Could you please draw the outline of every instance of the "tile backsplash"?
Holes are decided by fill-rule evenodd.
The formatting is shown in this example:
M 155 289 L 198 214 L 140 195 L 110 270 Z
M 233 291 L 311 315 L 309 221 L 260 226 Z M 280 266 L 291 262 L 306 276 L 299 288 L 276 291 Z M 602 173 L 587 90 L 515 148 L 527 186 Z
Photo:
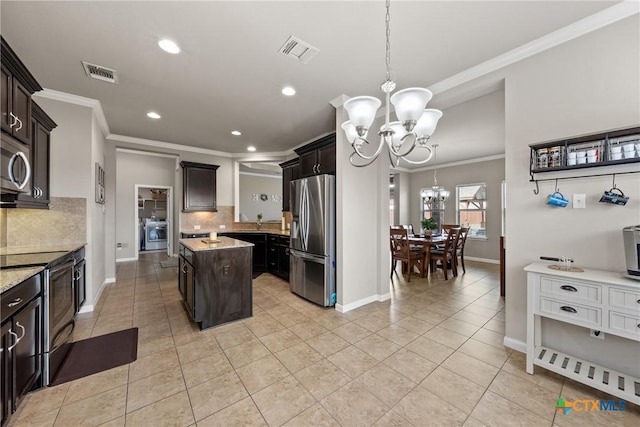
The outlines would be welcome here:
M 0 240 L 0 247 L 33 246 L 83 243 L 87 241 L 86 224 L 87 211 L 85 198 L 71 198 L 51 197 L 49 210 L 39 209 L 0 209 L 0 229 L 2 236 Z
M 180 213 L 180 231 L 188 231 L 195 230 L 194 226 L 200 226 L 200 229 L 207 230 L 212 230 L 219 229 L 219 225 L 225 225 L 226 228 L 230 229 L 233 223 L 234 215 L 234 206 L 217 206 L 218 212 L 184 212 Z

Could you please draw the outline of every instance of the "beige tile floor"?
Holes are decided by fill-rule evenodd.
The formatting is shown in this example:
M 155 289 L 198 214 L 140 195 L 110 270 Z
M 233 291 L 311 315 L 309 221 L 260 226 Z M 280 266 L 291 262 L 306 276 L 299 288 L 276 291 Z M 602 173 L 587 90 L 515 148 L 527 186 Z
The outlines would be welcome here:
M 572 412 L 565 416 L 554 409 L 559 396 L 568 400 L 605 398 L 593 390 L 540 369 L 532 376 L 524 372 L 524 355 L 503 347 L 504 301 L 499 297 L 497 266 L 470 262 L 464 275 L 444 282 L 441 271 L 425 280 L 413 277 L 410 283 L 396 276 L 391 301 L 370 304 L 345 314 L 313 305 L 289 292 L 288 284 L 266 273 L 254 280 L 254 317 L 202 332 L 190 322 L 181 305 L 175 269 L 159 266 L 167 255 L 151 253 L 141 255 L 139 262 L 118 263 L 116 283 L 105 288 L 95 312 L 79 316 L 77 339 L 94 336 L 135 326 L 140 330 L 137 362 L 65 384 L 30 393 L 10 423 L 14 426 L 270 426 L 440 426 L 521 425 L 544 426 L 640 425 L 640 408 L 630 405 L 625 412 Z

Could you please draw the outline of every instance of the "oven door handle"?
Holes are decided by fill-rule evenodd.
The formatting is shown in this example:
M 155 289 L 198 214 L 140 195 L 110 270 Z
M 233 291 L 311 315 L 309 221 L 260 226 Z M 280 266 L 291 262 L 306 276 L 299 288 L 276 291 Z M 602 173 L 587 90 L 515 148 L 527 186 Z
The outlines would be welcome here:
M 75 260 L 73 259 L 59 266 L 53 267 L 55 268 L 50 269 L 50 275 L 52 275 L 60 271 L 74 266 L 75 264 Z

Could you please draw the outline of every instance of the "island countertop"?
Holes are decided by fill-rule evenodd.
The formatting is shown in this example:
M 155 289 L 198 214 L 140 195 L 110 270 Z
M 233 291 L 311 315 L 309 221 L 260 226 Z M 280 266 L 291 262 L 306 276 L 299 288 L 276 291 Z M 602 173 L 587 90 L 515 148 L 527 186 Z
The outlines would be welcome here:
M 0 270 L 0 293 L 7 291 L 17 285 L 21 283 L 25 280 L 44 270 L 45 267 L 39 266 L 37 267 L 25 267 L 5 269 Z
M 192 238 L 180 239 L 179 242 L 192 251 L 196 252 L 236 248 L 247 247 L 251 247 L 255 244 L 223 236 L 219 236 L 217 239 L 220 243 L 207 243 L 208 238 Z

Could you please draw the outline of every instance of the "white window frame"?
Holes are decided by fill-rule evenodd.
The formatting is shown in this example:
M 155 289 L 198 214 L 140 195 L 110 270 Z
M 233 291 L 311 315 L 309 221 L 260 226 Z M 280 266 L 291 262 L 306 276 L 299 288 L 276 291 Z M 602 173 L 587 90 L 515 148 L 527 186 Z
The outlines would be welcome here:
M 461 217 L 463 213 L 468 211 L 473 212 L 484 212 L 483 218 L 484 220 L 484 227 L 473 228 L 469 230 L 468 238 L 471 239 L 484 240 L 488 240 L 487 233 L 487 220 L 488 208 L 487 185 L 485 182 L 478 182 L 476 183 L 469 183 L 456 185 L 456 213 L 457 223 L 464 227 L 469 226 L 467 222 Z M 471 210 L 469 209 L 460 209 L 460 189 L 463 187 L 470 187 L 472 186 L 480 186 L 484 187 L 485 196 L 484 201 L 484 209 Z M 484 229 L 484 235 L 478 235 L 477 231 Z

